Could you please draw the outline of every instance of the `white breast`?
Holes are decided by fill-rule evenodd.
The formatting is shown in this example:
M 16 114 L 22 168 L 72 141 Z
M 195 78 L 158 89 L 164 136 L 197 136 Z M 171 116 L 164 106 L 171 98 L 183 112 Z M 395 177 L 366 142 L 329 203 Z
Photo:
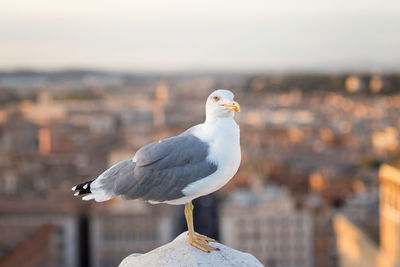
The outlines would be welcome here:
M 190 184 L 181 191 L 191 200 L 200 196 L 209 194 L 219 189 L 227 183 L 236 173 L 239 167 L 241 158 L 240 143 L 240 130 L 233 118 L 222 118 L 208 124 L 206 123 L 197 128 L 193 134 L 203 141 L 209 143 L 210 147 L 208 160 L 217 164 L 218 168 L 216 172 L 205 178 Z

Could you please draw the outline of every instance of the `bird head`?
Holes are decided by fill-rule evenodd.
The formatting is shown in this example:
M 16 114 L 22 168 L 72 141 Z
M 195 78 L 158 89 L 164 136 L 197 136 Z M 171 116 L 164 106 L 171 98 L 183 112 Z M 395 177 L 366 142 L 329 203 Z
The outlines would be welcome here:
M 207 118 L 216 117 L 233 117 L 235 112 L 240 112 L 240 107 L 237 101 L 233 101 L 234 95 L 230 90 L 219 89 L 210 94 L 207 100 L 206 105 L 206 114 Z

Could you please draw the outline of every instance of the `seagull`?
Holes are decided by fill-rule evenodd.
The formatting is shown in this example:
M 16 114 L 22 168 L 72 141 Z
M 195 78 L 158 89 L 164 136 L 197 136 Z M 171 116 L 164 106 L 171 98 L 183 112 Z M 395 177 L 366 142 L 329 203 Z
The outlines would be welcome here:
M 234 118 L 235 112 L 240 112 L 240 105 L 234 100 L 234 95 L 230 90 L 219 89 L 210 94 L 205 104 L 206 117 L 205 122 L 192 127 L 179 135 L 149 144 L 140 148 L 132 158 L 117 163 L 105 171 L 95 179 L 75 186 L 72 189 L 76 196 L 84 195 L 82 199 L 87 200 L 93 199 L 98 202 L 106 201 L 119 196 L 126 200 L 142 199 L 152 204 L 163 203 L 174 205 L 185 205 L 184 211 L 188 229 L 188 238 L 191 245 L 203 251 L 208 252 L 218 249 L 208 243 L 216 240 L 194 232 L 193 219 L 193 207 L 192 200 L 216 191 L 226 184 L 236 173 L 239 167 L 241 159 L 240 140 L 240 129 Z

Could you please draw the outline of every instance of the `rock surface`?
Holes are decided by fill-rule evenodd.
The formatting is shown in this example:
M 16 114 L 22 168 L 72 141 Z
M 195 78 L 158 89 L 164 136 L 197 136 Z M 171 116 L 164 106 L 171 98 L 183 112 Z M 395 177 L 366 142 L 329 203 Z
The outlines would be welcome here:
M 210 242 L 211 245 L 220 249 L 219 251 L 213 251 L 209 253 L 204 252 L 190 245 L 189 246 L 187 232 L 184 232 L 177 237 L 172 242 L 153 250 L 145 254 L 133 254 L 127 257 L 120 263 L 119 267 L 169 266 L 179 266 L 183 267 L 202 266 L 212 266 L 221 267 L 225 266 L 256 267 L 263 266 L 253 255 L 230 248 L 217 242 Z

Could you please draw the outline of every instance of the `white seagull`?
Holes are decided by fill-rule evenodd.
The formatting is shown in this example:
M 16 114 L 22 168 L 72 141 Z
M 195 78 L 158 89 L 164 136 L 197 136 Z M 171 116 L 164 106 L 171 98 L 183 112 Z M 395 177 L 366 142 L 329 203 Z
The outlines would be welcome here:
M 76 196 L 86 194 L 82 200 L 89 200 L 94 199 L 99 202 L 109 200 L 120 195 L 124 199 L 143 199 L 153 204 L 158 203 L 165 203 L 175 205 L 185 205 L 185 215 L 188 227 L 189 244 L 206 252 L 217 250 L 207 242 L 214 240 L 206 236 L 195 233 L 193 225 L 193 206 L 191 200 L 209 194 L 221 188 L 234 176 L 238 169 L 241 161 L 240 138 L 240 129 L 234 119 L 234 113 L 240 111 L 240 105 L 233 100 L 234 96 L 231 91 L 219 89 L 213 92 L 208 98 L 206 104 L 206 118 L 205 122 L 190 128 L 180 135 L 146 145 L 137 151 L 133 158 L 122 161 L 112 166 L 95 179 L 73 187 Z

